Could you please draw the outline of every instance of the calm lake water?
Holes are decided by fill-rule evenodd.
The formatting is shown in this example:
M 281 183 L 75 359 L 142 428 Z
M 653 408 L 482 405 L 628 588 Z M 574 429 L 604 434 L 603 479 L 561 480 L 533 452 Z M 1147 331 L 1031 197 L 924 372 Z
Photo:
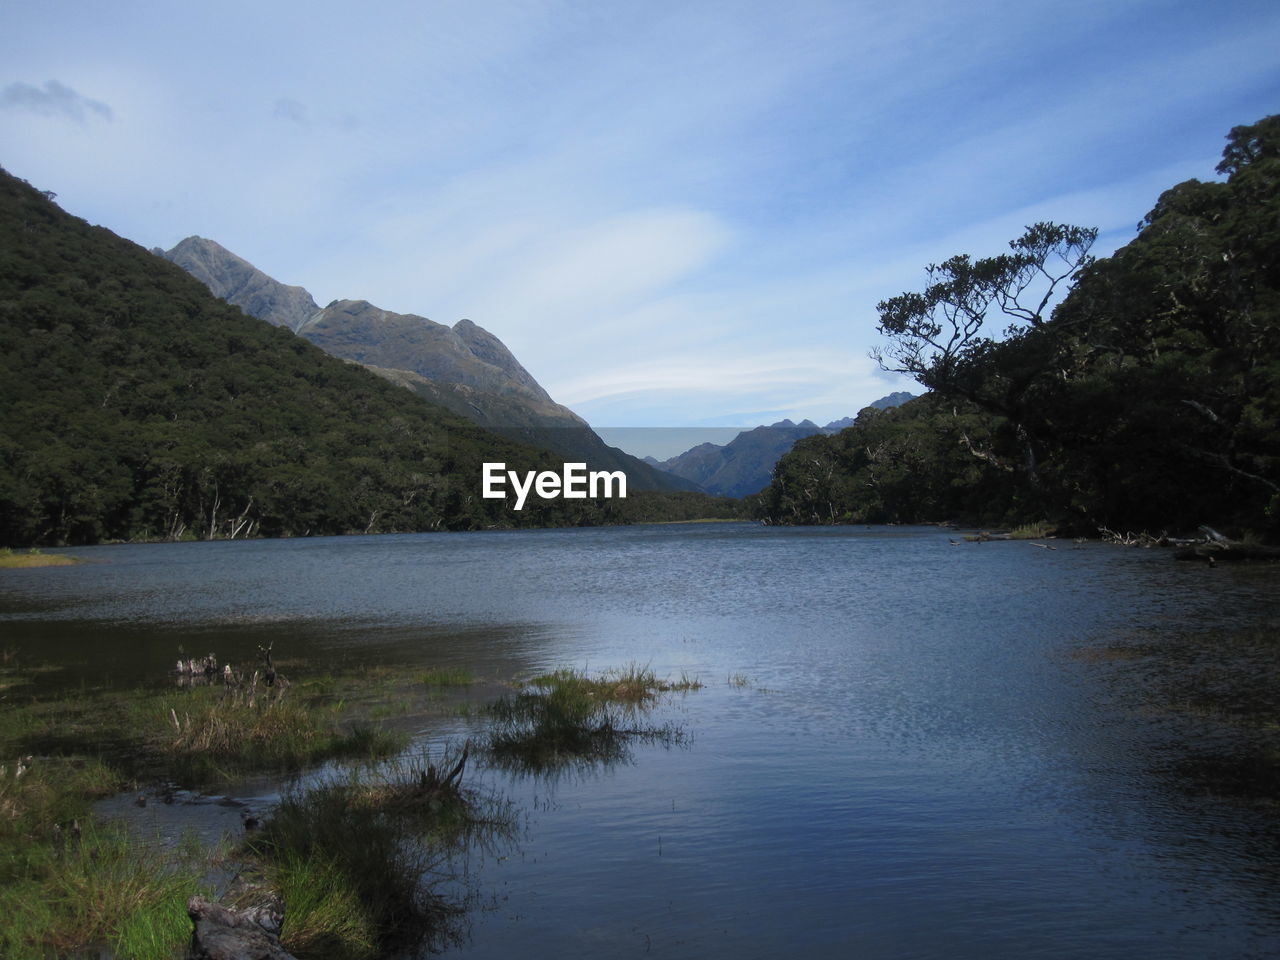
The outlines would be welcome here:
M 1208 630 L 1280 615 L 1277 571 L 1175 564 L 1167 553 L 1062 543 L 1052 552 L 1023 543 L 949 544 L 949 532 L 930 528 L 781 528 L 720 524 L 104 547 L 70 551 L 92 563 L 0 575 L 0 646 L 66 666 L 51 682 L 159 680 L 179 652 L 248 660 L 258 644 L 274 641 L 277 656 L 464 666 L 485 678 L 508 679 L 562 666 L 596 670 L 640 661 L 662 675 L 696 674 L 706 688 L 668 700 L 655 719 L 677 721 L 692 740 L 679 748 L 637 747 L 631 762 L 552 782 L 481 775 L 522 810 L 522 836 L 472 864 L 486 907 L 473 911 L 463 957 L 880 958 L 1226 958 L 1280 956 L 1277 824 L 1249 804 L 1195 790 L 1169 772 L 1195 732 L 1129 697 L 1089 652 L 1139 631 Z M 454 717 L 425 733 L 434 740 L 477 733 L 481 721 Z

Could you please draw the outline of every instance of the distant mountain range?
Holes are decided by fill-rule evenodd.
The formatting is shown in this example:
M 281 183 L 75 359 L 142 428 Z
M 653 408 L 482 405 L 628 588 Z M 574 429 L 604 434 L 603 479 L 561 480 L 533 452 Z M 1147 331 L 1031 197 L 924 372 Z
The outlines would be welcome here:
M 210 239 L 188 237 L 169 251 L 153 250 L 203 282 L 215 295 L 272 324 L 288 328 L 333 355 L 360 364 L 379 375 L 502 436 L 548 449 L 570 461 L 585 461 L 590 469 L 625 470 L 630 489 L 697 490 L 697 484 L 672 472 L 662 471 L 604 443 L 581 417 L 554 401 L 497 337 L 465 318 L 451 327 L 420 316 L 385 311 L 364 300 L 337 300 L 321 308 L 304 288 L 281 283 Z
M 709 493 L 720 496 L 741 497 L 758 492 L 770 484 L 774 465 L 798 440 L 818 433 L 834 434 L 852 425 L 855 418 L 846 417 L 821 427 L 807 419 L 797 424 L 788 419 L 740 433 L 726 445 L 703 443 L 665 461 L 659 461 L 651 457 L 644 458 L 647 464 L 693 482 Z M 913 398 L 910 393 L 896 392 L 871 403 L 870 407 L 885 409 L 900 405 Z

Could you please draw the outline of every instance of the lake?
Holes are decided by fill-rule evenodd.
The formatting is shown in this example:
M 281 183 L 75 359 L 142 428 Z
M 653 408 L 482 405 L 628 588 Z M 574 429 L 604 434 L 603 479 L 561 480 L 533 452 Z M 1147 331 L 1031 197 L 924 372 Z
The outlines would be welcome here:
M 705 688 L 667 698 L 657 716 L 680 724 L 690 741 L 677 747 L 637 746 L 629 762 L 548 781 L 486 771 L 477 776 L 523 811 L 519 839 L 472 862 L 472 881 L 483 893 L 459 957 L 884 958 L 1221 958 L 1277 956 L 1280 928 L 1275 814 L 1189 785 L 1174 772 L 1197 731 L 1125 689 L 1097 652 L 1116 640 L 1188 629 L 1213 630 L 1280 617 L 1277 570 L 1174 563 L 1167 553 L 1056 541 L 1054 551 L 1018 541 L 952 545 L 952 532 L 935 528 L 772 528 L 741 523 L 560 530 L 113 546 L 69 550 L 90 562 L 72 567 L 0 572 L 0 646 L 65 667 L 46 683 L 162 681 L 180 653 L 249 661 L 257 645 L 274 641 L 276 657 L 461 666 L 486 679 L 508 680 L 563 666 L 595 670 L 641 662 L 663 676 L 697 675 Z M 422 732 L 431 741 L 477 734 L 481 720 L 456 716 Z

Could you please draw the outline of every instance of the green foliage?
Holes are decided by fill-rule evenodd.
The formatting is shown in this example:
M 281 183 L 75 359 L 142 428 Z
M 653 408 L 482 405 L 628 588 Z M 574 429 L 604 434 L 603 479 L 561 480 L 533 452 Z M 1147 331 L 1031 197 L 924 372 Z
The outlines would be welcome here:
M 755 508 L 770 522 L 800 524 L 849 523 L 913 523 L 967 516 L 984 523 L 1004 523 L 1022 497 L 1013 466 L 990 451 L 1002 438 L 1003 422 L 965 403 L 946 403 L 933 393 L 888 410 L 863 409 L 851 427 L 833 436 L 816 435 L 802 440 L 776 465 L 772 485 L 760 496 Z
M 1224 184 L 1189 180 L 1165 192 L 1141 224 L 1138 237 L 1107 259 L 1093 261 L 1087 254 L 1094 232 L 1039 223 L 1012 245 L 1014 254 L 977 261 L 961 256 L 930 268 L 927 288 L 880 303 L 881 330 L 890 339 L 881 363 L 913 375 L 934 392 L 889 415 L 861 414 L 853 427 L 836 437 L 804 440 L 776 466 L 773 485 L 755 504 L 759 515 L 776 523 L 895 522 L 962 519 L 991 523 L 1046 521 L 1063 529 L 1189 529 L 1206 522 L 1237 528 L 1280 531 L 1280 293 L 1280 117 L 1233 129 L 1219 171 L 1231 175 Z M 994 309 L 1015 321 L 1001 341 L 981 329 Z M 1074 280 L 1075 286 L 1048 318 L 1044 316 L 1056 289 Z

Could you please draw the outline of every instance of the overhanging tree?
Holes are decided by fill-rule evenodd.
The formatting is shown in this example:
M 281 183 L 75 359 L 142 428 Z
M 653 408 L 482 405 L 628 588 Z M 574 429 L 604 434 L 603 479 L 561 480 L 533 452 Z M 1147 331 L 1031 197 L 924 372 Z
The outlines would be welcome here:
M 879 330 L 889 344 L 871 354 L 885 371 L 908 374 L 941 397 L 964 400 L 1006 419 L 1021 452 L 1022 468 L 1033 485 L 1037 484 L 1041 448 L 1031 411 L 1031 395 L 1039 380 L 1054 368 L 1059 348 L 1055 331 L 1048 330 L 1049 312 L 1065 288 L 1094 261 L 1089 252 L 1097 237 L 1097 229 L 1041 221 L 1027 228 L 1022 236 L 1010 242 L 1011 253 L 975 260 L 963 254 L 926 268 L 928 283 L 922 292 L 907 292 L 878 304 Z M 970 446 L 971 452 L 985 460 L 999 462 L 998 454 Z M 1005 320 L 1001 340 L 988 332 L 996 317 Z

